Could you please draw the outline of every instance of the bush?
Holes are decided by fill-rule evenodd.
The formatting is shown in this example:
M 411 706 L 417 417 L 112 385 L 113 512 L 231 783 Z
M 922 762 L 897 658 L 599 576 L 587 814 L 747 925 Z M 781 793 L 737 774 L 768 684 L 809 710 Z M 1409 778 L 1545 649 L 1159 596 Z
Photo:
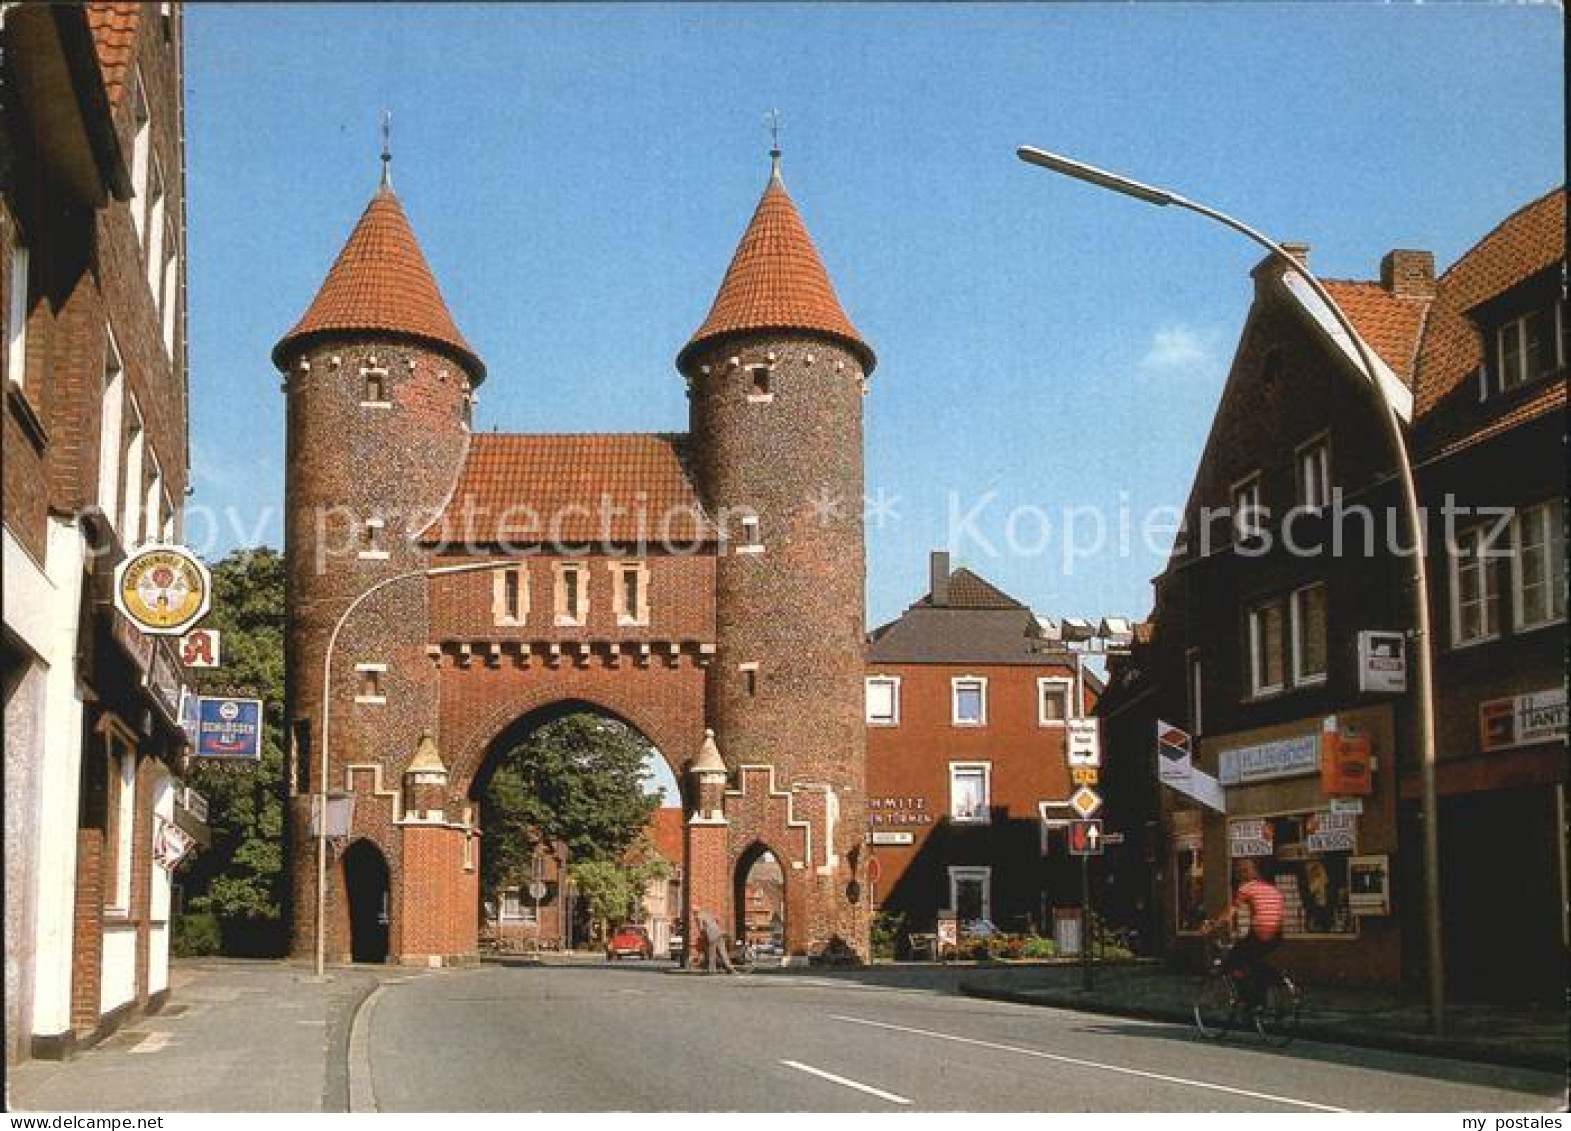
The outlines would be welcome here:
M 181 916 L 174 921 L 170 944 L 172 954 L 177 957 L 195 957 L 220 954 L 222 947 L 221 931 L 217 916 L 210 912 L 193 912 Z
M 905 917 L 904 913 L 880 913 L 875 916 L 871 928 L 872 955 L 877 959 L 893 960 L 896 956 L 897 943 L 904 927 Z
M 1023 957 L 1024 941 L 1019 935 L 1010 935 L 998 940 L 997 952 L 999 957 L 1007 959 L 1018 959 Z
M 1034 959 L 1052 958 L 1057 956 L 1056 942 L 1052 939 L 1033 935 L 1022 940 L 1022 957 Z

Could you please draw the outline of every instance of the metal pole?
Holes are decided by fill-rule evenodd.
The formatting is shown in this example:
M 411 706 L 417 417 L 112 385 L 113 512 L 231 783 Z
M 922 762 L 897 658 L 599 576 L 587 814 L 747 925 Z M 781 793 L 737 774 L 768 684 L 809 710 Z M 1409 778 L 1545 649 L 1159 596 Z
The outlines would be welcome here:
M 1089 855 L 1082 854 L 1080 858 L 1081 900 L 1081 938 L 1082 984 L 1084 989 L 1090 991 L 1093 987 L 1093 970 L 1090 933 L 1091 929 L 1091 898 L 1089 878 Z

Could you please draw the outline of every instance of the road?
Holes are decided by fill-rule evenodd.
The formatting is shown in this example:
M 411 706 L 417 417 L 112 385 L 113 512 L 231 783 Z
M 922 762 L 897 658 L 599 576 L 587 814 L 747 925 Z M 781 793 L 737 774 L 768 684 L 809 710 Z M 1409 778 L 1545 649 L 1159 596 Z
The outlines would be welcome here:
M 1184 1027 L 965 998 L 934 990 L 782 974 L 706 977 L 632 964 L 484 968 L 425 976 L 383 986 L 357 1022 L 362 1101 L 382 1111 L 1082 1111 L 1556 1110 L 1563 1102 L 1563 1081 L 1550 1075 L 1408 1055 L 1303 1043 L 1278 1053 L 1242 1037 L 1212 1046 Z

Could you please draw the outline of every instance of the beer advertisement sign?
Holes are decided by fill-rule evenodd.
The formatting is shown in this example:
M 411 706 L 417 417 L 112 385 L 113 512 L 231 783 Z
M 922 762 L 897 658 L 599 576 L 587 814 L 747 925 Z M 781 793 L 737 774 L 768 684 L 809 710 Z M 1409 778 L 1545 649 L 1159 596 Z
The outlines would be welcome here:
M 187 548 L 171 544 L 150 544 L 135 550 L 116 567 L 114 597 L 116 608 L 144 634 L 182 636 L 209 611 L 211 600 L 211 578 L 206 566 Z

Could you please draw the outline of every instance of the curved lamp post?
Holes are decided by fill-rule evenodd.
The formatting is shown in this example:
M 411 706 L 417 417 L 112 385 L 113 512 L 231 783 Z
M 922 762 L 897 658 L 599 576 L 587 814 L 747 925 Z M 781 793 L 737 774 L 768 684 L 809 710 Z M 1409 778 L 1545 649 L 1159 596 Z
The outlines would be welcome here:
M 1443 1035 L 1445 1022 L 1444 969 L 1441 931 L 1435 738 L 1434 731 L 1435 707 L 1432 674 L 1432 641 L 1429 612 L 1426 552 L 1411 463 L 1397 411 L 1380 386 L 1377 366 L 1364 340 L 1318 278 L 1279 244 L 1238 219 L 1165 189 L 1152 186 L 1037 148 L 1022 146 L 1016 150 L 1021 161 L 1154 205 L 1178 207 L 1199 214 L 1241 234 L 1276 257 L 1314 292 L 1349 338 L 1381 410 L 1379 414 L 1397 464 L 1404 517 L 1413 544 L 1412 603 L 1414 673 L 1423 821 L 1423 859 L 1426 892 L 1425 921 L 1429 1011 L 1432 1032 Z
M 327 856 L 327 784 L 330 771 L 329 747 L 331 704 L 331 671 L 334 652 L 339 634 L 353 613 L 370 597 L 396 583 L 414 579 L 495 569 L 518 564 L 514 559 L 442 566 L 405 572 L 379 580 L 354 598 L 339 617 L 329 637 L 323 663 L 323 674 L 319 771 L 316 791 L 317 867 L 315 942 L 315 977 L 323 980 L 325 965 L 325 923 Z

